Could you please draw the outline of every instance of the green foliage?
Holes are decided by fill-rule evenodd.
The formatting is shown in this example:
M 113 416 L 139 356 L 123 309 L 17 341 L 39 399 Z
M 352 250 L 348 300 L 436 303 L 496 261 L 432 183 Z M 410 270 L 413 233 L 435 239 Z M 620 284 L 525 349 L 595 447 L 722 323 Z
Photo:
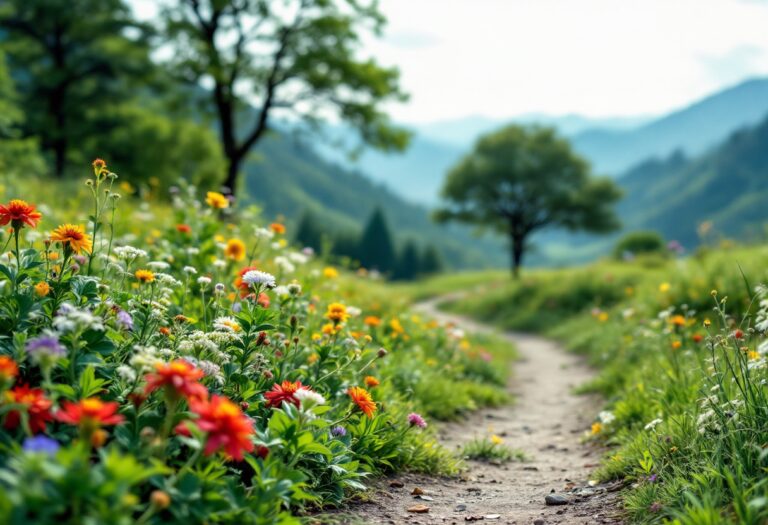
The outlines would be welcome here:
M 615 244 L 613 255 L 615 259 L 622 259 L 639 255 L 650 254 L 658 254 L 662 255 L 666 254 L 667 249 L 663 237 L 655 231 L 635 231 L 625 235 Z
M 3 33 L 0 43 L 8 55 L 12 76 L 16 82 L 25 119 L 22 125 L 25 133 L 39 138 L 44 152 L 52 154 L 55 174 L 61 177 L 72 162 L 84 161 L 71 153 L 86 139 L 100 133 L 102 112 L 111 105 L 130 99 L 137 80 L 145 78 L 152 69 L 149 59 L 149 48 L 140 29 L 132 19 L 128 6 L 121 0 L 7 0 L 0 8 L 0 29 Z
M 480 138 L 473 151 L 458 163 L 449 173 L 441 193 L 446 204 L 436 212 L 436 218 L 441 221 L 454 220 L 489 228 L 509 237 L 512 252 L 511 263 L 513 272 L 517 275 L 529 237 L 533 232 L 549 226 L 557 226 L 571 231 L 582 230 L 600 233 L 618 228 L 618 221 L 611 207 L 621 194 L 612 180 L 591 177 L 587 162 L 575 154 L 566 140 L 559 138 L 553 129 L 512 125 Z

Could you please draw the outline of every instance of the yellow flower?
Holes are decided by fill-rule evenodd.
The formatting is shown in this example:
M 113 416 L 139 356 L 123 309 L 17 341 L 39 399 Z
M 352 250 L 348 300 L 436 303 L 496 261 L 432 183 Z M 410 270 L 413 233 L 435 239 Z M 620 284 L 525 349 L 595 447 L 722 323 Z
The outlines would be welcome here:
M 317 353 L 313 353 L 308 356 L 307 361 L 309 365 L 313 364 L 317 362 L 319 358 L 319 356 Z M 314 335 L 318 335 L 318 339 L 320 337 L 318 333 Z
M 53 261 L 58 260 L 59 256 L 59 253 L 57 252 L 49 252 L 47 256 L 47 258 L 49 261 Z
M 218 209 L 224 209 L 229 207 L 229 200 L 223 194 L 216 192 L 207 192 L 206 197 L 206 202 L 211 208 Z
M 394 318 L 390 321 L 389 325 L 392 330 L 393 334 L 403 334 L 405 331 L 399 319 Z
M 332 324 L 333 323 L 328 323 L 324 325 L 323 325 L 321 329 L 322 333 L 326 335 L 332 335 L 337 333 L 341 330 L 341 326 Z
M 705 327 L 709 327 L 711 324 L 711 323 L 710 319 L 706 318 L 707 319 L 704 319 L 703 323 Z
M 677 340 L 676 340 L 672 342 L 672 348 L 675 350 L 680 349 L 682 345 L 681 341 Z
M 319 333 L 313 333 L 311 337 L 312 340 L 315 341 L 319 341 L 321 338 L 322 340 L 322 335 Z
M 752 350 L 747 353 L 749 360 L 759 360 L 761 357 L 761 355 L 757 352 L 753 350 Z
M 234 238 L 228 240 L 225 247 L 224 252 L 226 257 L 235 261 L 241 261 L 245 258 L 246 254 L 246 247 L 244 243 L 238 239 Z
M 42 281 L 38 283 L 34 286 L 35 293 L 39 297 L 43 297 L 47 296 L 50 292 L 50 287 L 47 282 Z
M 333 267 L 327 267 L 323 269 L 323 274 L 325 278 L 332 279 L 337 278 L 339 274 L 337 270 Z
M 326 318 L 332 321 L 336 324 L 348 321 L 349 315 L 347 312 L 346 306 L 340 303 L 332 303 L 328 305 L 326 314 L 325 315 Z
M 490 441 L 495 445 L 499 445 L 503 444 L 504 440 L 499 436 L 495 434 L 494 434 L 490 437 Z
M 666 293 L 670 290 L 671 286 L 668 282 L 664 282 L 659 285 L 659 291 L 662 293 Z
M 65 249 L 69 249 L 73 253 L 78 254 L 83 251 L 89 253 L 92 251 L 92 244 L 91 237 L 85 233 L 84 227 L 80 225 L 64 224 L 54 230 L 51 235 L 51 242 L 60 242 Z
M 155 276 L 153 272 L 149 270 L 143 269 L 138 269 L 134 274 L 136 279 L 142 283 L 146 284 L 147 283 L 151 283 L 155 281 Z
M 592 424 L 591 429 L 591 433 L 592 435 L 596 435 L 600 433 L 603 428 L 603 426 L 600 422 L 596 422 Z
M 597 317 L 598 321 L 602 322 L 606 322 L 609 318 L 609 314 L 606 312 L 600 312 Z

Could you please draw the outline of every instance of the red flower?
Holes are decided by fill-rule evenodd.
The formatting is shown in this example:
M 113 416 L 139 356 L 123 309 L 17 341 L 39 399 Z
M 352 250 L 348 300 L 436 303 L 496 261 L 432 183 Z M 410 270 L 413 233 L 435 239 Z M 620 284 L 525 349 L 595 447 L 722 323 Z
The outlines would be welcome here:
M 271 390 L 265 393 L 264 396 L 267 401 L 267 406 L 274 408 L 281 408 L 283 401 L 295 405 L 297 408 L 300 404 L 300 402 L 294 395 L 299 389 L 308 389 L 308 387 L 302 385 L 301 381 L 293 382 L 287 380 L 282 382 L 282 384 L 274 384 Z
M 738 340 L 743 338 L 744 337 L 744 333 L 742 330 L 738 329 L 736 329 L 733 333 L 734 338 Z
M 10 201 L 7 205 L 0 205 L 0 225 L 4 226 L 10 223 L 14 229 L 19 229 L 26 225 L 32 228 L 36 228 L 39 221 L 42 217 L 42 214 L 36 210 L 34 205 L 29 204 L 23 200 L 15 199 Z
M 190 226 L 186 224 L 177 224 L 176 227 L 177 231 L 181 233 L 188 234 L 192 231 Z
M 116 413 L 119 407 L 118 403 L 114 402 L 105 402 L 98 398 L 91 397 L 79 401 L 75 403 L 67 401 L 63 402 L 60 410 L 56 413 L 55 418 L 59 421 L 67 424 L 76 425 L 93 429 L 103 425 L 115 425 L 121 423 L 125 418 L 121 415 Z
M 205 386 L 198 382 L 204 375 L 203 371 L 194 367 L 191 363 L 183 360 L 176 360 L 169 363 L 158 363 L 156 366 L 156 372 L 145 376 L 147 383 L 145 393 L 148 394 L 162 387 L 166 387 L 166 392 L 170 392 L 174 394 L 179 394 L 189 399 L 194 398 L 202 399 L 207 398 L 208 392 Z
M 210 400 L 194 399 L 190 401 L 191 411 L 198 415 L 198 419 L 194 421 L 200 430 L 207 433 L 207 439 L 204 452 L 207 456 L 222 450 L 227 458 L 240 461 L 244 458 L 244 452 L 253 452 L 255 448 L 252 438 L 254 431 L 252 420 L 244 415 L 237 405 L 225 397 L 217 395 L 213 395 Z
M 234 282 L 234 286 L 240 290 L 240 294 L 241 298 L 246 297 L 250 292 L 250 284 L 243 282 L 242 278 L 247 272 L 257 270 L 259 269 L 256 267 L 250 266 L 242 269 L 238 272 L 238 276 L 236 277 Z
M 692 338 L 695 343 L 698 343 L 702 341 L 703 340 L 703 336 L 700 334 L 697 333 L 693 335 Z
M 52 405 L 52 401 L 46 398 L 42 389 L 36 388 L 31 388 L 27 385 L 20 385 L 6 393 L 7 399 L 9 403 L 24 405 L 28 417 L 29 427 L 32 433 L 38 433 L 46 431 L 46 423 L 53 420 L 50 410 Z M 10 410 L 7 415 L 4 424 L 5 428 L 10 429 L 14 429 L 19 426 L 21 419 L 21 410 Z

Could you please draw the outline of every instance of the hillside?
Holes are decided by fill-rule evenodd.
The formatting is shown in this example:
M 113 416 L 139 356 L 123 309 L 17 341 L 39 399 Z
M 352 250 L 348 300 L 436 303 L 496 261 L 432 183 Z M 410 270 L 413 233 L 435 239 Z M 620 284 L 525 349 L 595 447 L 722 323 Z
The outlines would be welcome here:
M 768 118 L 755 127 L 742 130 L 733 134 L 723 143 L 708 153 L 693 159 L 687 159 L 679 152 L 664 160 L 648 161 L 627 172 L 619 181 L 627 193 L 619 208 L 626 227 L 658 229 L 669 239 L 675 239 L 688 246 L 698 243 L 697 226 L 704 221 L 713 221 L 715 232 L 731 237 L 753 238 L 763 233 L 768 214 L 765 203 L 768 198 Z
M 477 239 L 468 228 L 439 226 L 432 222 L 426 208 L 410 203 L 378 183 L 357 172 L 351 171 L 320 157 L 311 147 L 285 135 L 273 134 L 262 143 L 251 161 L 247 164 L 244 187 L 250 199 L 259 204 L 268 218 L 283 214 L 293 225 L 306 210 L 325 220 L 324 228 L 333 231 L 359 229 L 375 207 L 383 208 L 398 242 L 411 238 L 424 245 L 433 244 L 439 249 L 448 267 L 455 268 L 500 266 L 505 264 L 506 251 L 500 241 L 495 239 Z
M 629 130 L 594 129 L 577 134 L 572 139 L 575 149 L 592 162 L 594 168 L 601 173 L 617 175 L 634 165 L 650 157 L 666 157 L 676 150 L 682 150 L 689 155 L 696 155 L 715 145 L 737 129 L 758 123 L 768 112 L 768 78 L 749 80 L 714 94 L 685 108 L 637 128 Z

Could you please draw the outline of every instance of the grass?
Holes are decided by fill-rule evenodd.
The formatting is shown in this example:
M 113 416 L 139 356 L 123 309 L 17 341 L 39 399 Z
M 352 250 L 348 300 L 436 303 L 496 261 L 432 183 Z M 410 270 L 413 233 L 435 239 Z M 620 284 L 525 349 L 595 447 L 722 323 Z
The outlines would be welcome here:
M 465 459 L 479 461 L 483 461 L 496 464 L 502 464 L 514 461 L 521 461 L 525 459 L 525 455 L 522 451 L 511 448 L 504 444 L 500 437 L 493 435 L 494 436 L 473 439 L 465 444 L 462 449 L 461 456 Z

